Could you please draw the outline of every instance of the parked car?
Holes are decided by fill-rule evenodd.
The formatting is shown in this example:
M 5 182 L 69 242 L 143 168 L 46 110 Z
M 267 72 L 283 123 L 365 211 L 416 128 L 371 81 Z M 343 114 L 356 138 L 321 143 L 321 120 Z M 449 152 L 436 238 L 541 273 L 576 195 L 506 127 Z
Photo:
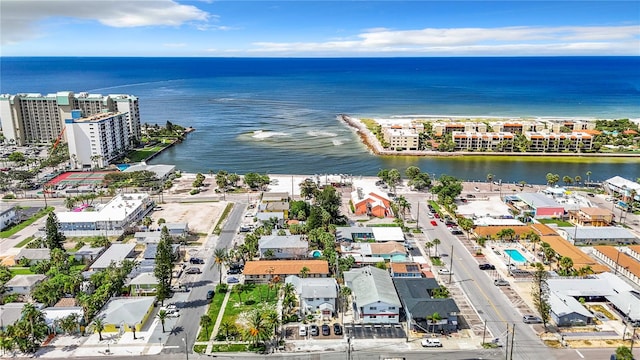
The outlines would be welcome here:
M 469 198 L 475 198 L 476 196 L 472 194 L 466 194 L 466 197 Z
M 435 220 L 431 220 L 433 221 L 430 221 L 431 225 L 433 226 L 437 226 L 437 222 Z
M 299 330 L 298 332 L 299 336 L 306 337 L 307 335 L 307 327 L 304 325 L 299 325 Z
M 239 283 L 239 279 L 235 277 L 229 277 L 228 276 L 227 281 L 228 284 L 232 284 Z
M 227 269 L 227 274 L 240 274 L 242 273 L 242 269 L 238 268 L 232 268 L 228 270 Z
M 527 324 L 537 324 L 542 323 L 542 319 L 536 316 L 530 315 L 526 315 L 524 316 L 523 317 L 523 322 Z
M 198 258 L 194 257 L 195 258 L 190 258 L 190 263 L 193 264 L 203 264 L 205 263 L 203 259 Z
M 215 291 L 213 290 L 209 290 L 207 293 L 207 294 L 206 298 L 208 299 L 212 299 L 214 297 L 215 293 Z
M 509 286 L 510 284 L 507 280 L 501 279 L 498 279 L 494 280 L 494 285 L 497 286 Z
M 176 292 L 187 292 L 189 291 L 187 287 L 185 285 L 181 285 L 179 286 L 175 286 L 171 288 L 171 291 L 175 293 Z
M 439 274 L 444 275 L 449 275 L 454 273 L 449 270 L 450 269 L 442 268 L 444 269 L 439 269 L 438 272 Z
M 318 336 L 319 334 L 319 327 L 315 324 L 311 324 L 309 328 L 309 332 L 311 336 Z
M 333 330 L 335 335 L 342 335 L 342 326 L 340 324 L 336 323 L 334 323 L 333 326 Z
M 440 340 L 435 338 L 426 338 L 421 341 L 421 345 L 424 347 L 441 347 L 443 346 Z
M 479 267 L 480 270 L 494 270 L 496 269 L 494 265 L 486 263 L 482 264 L 480 264 Z
M 591 197 L 595 197 L 596 196 L 592 193 L 587 193 L 587 196 Z
M 192 268 L 188 268 L 185 272 L 187 274 L 200 274 L 201 272 L 201 270 L 199 268 L 195 267 L 190 267 Z
M 325 336 L 329 336 L 330 334 L 330 329 L 329 325 L 325 324 L 323 324 L 322 327 L 322 335 Z

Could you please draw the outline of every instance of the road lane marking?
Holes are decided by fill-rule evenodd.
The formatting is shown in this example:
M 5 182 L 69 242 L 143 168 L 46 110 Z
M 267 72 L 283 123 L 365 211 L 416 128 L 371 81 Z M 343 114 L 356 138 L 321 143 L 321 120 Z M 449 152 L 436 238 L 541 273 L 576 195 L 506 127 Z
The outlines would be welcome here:
M 577 350 L 575 350 L 576 352 L 580 357 L 580 358 L 584 358 L 583 354 L 582 354 Z

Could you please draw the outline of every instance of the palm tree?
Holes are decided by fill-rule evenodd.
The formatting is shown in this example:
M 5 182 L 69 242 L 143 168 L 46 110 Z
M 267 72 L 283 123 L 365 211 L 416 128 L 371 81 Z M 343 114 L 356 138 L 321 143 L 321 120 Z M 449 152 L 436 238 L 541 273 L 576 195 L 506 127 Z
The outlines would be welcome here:
M 431 248 L 435 246 L 434 245 L 433 242 L 427 241 L 425 244 L 425 246 L 428 252 L 428 256 L 430 259 L 431 255 Z
M 165 333 L 165 322 L 168 317 L 168 314 L 166 310 L 160 310 L 157 315 L 157 317 L 161 323 L 162 327 L 162 333 Z
M 229 334 L 233 332 L 235 329 L 235 325 L 227 320 L 227 321 L 222 322 L 220 326 L 220 330 L 225 334 L 225 339 L 228 340 L 229 336 Z
M 148 229 L 153 222 L 153 221 L 150 216 L 145 216 L 142 221 L 142 225 L 146 227 Z
M 300 270 L 299 274 L 301 278 L 306 278 L 308 275 L 310 271 L 311 270 L 307 267 L 305 266 Z
M 541 239 L 540 235 L 532 231 L 528 235 L 529 240 L 533 245 L 533 249 L 532 251 L 535 255 L 535 251 L 536 243 L 538 243 L 542 240 Z
M 200 326 L 205 328 L 205 331 L 208 335 L 208 327 L 212 324 L 212 320 L 211 317 L 206 314 L 204 315 L 202 315 L 200 319 Z
M 591 171 L 587 171 L 586 173 L 587 177 L 587 186 L 590 182 L 590 177 L 592 173 Z
M 488 175 L 487 173 L 486 179 L 490 186 L 490 191 L 492 191 L 492 187 L 494 175 L 490 173 Z
M 66 197 L 64 201 L 64 205 L 67 209 L 72 210 L 76 204 L 76 199 L 73 197 Z
M 570 257 L 564 256 L 558 261 L 558 265 L 561 269 L 561 273 L 565 275 L 565 276 L 569 276 L 572 272 L 572 268 L 574 264 L 572 259 Z
M 432 240 L 432 242 L 435 248 L 435 257 L 438 257 L 438 245 L 442 243 L 441 242 L 438 238 L 436 238 Z
M 99 341 L 103 341 L 102 334 L 103 329 L 104 331 L 105 325 L 103 318 L 99 317 L 94 319 L 92 323 L 91 328 L 94 332 L 98 332 L 99 336 Z
M 340 286 L 339 297 L 340 301 L 342 318 L 344 319 L 344 313 L 345 313 L 347 309 L 347 305 L 349 305 L 349 296 L 350 296 L 352 292 L 350 288 L 346 286 L 342 286 L 341 288 Z
M 249 327 L 247 334 L 248 338 L 252 340 L 253 344 L 256 345 L 262 340 L 268 338 L 266 322 L 264 320 L 263 315 L 260 311 L 256 310 L 250 314 L 248 323 Z
M 442 319 L 442 318 L 438 312 L 435 312 L 431 315 L 427 316 L 427 319 L 430 320 L 433 325 L 433 330 L 430 332 L 435 332 L 435 324 Z
M 219 273 L 219 279 L 222 279 L 222 269 L 223 265 L 228 257 L 227 248 L 217 248 L 214 252 L 214 265 L 218 267 Z

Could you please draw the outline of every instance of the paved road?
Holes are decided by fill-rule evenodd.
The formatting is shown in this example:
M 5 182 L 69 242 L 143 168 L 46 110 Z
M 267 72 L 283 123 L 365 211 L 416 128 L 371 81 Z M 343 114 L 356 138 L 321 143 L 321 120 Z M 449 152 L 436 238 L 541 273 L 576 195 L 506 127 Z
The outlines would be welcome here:
M 522 322 L 522 316 L 504 294 L 495 286 L 487 273 L 478 269 L 478 263 L 456 236 L 452 235 L 443 222 L 437 221 L 437 226 L 430 225 L 431 219 L 427 218 L 428 210 L 426 204 L 427 196 L 407 194 L 406 198 L 413 204 L 420 204 L 420 214 L 419 223 L 429 240 L 436 238 L 440 239 L 441 243 L 438 248 L 440 253 L 446 252 L 450 256 L 441 258 L 445 261 L 447 269 L 452 268 L 453 274 L 450 278 L 460 286 L 473 305 L 477 312 L 487 322 L 487 327 L 494 336 L 500 338 L 504 344 L 506 337 L 507 323 L 511 328 L 514 324 L 516 340 L 513 352 L 513 359 L 547 359 L 552 358 L 551 352 L 543 344 L 533 330 L 527 325 Z M 449 282 L 449 276 L 440 277 L 440 281 L 445 283 Z M 414 205 L 412 211 L 416 217 L 418 210 Z M 505 346 L 502 351 L 507 351 Z
M 197 255 L 204 258 L 206 263 L 201 266 L 202 274 L 190 280 L 192 281 L 190 285 L 191 291 L 188 298 L 184 303 L 178 304 L 181 309 L 181 315 L 164 346 L 175 348 L 164 349 L 163 353 L 175 353 L 184 352 L 184 348 L 185 344 L 184 339 L 190 344 L 189 349 L 191 349 L 198 331 L 200 318 L 205 312 L 209 303 L 206 299 L 206 295 L 207 291 L 215 287 L 220 281 L 218 268 L 213 265 L 213 257 L 214 249 L 219 248 L 230 248 L 238 228 L 247 205 L 243 203 L 235 203 L 235 204 L 226 221 L 220 236 L 213 235 L 209 236 L 202 252 Z

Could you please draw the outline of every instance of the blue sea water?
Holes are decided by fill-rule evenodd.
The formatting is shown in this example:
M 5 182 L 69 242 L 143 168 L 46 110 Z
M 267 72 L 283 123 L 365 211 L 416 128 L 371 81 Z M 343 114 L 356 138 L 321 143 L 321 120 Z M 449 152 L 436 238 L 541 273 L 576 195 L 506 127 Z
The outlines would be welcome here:
M 167 121 L 197 128 L 186 141 L 157 157 L 153 162 L 175 164 L 181 169 L 192 172 L 224 169 L 240 173 L 252 171 L 275 173 L 337 173 L 375 175 L 380 168 L 416 166 L 436 175 L 445 173 L 468 179 L 483 179 L 488 172 L 505 181 L 544 182 L 544 173 L 555 172 L 561 175 L 582 176 L 589 170 L 597 180 L 615 174 L 634 179 L 640 175 L 637 162 L 576 163 L 568 162 L 521 162 L 513 158 L 508 160 L 378 157 L 369 153 L 354 133 L 336 119 L 336 114 L 343 113 L 366 117 L 385 117 L 397 115 L 428 114 L 531 117 L 538 116 L 617 118 L 640 118 L 640 57 L 414 58 L 350 58 L 328 59 L 242 58 L 86 58 L 2 57 L 0 66 L 0 93 L 37 92 L 46 93 L 64 90 L 133 94 L 139 97 L 142 122 L 163 124 Z

